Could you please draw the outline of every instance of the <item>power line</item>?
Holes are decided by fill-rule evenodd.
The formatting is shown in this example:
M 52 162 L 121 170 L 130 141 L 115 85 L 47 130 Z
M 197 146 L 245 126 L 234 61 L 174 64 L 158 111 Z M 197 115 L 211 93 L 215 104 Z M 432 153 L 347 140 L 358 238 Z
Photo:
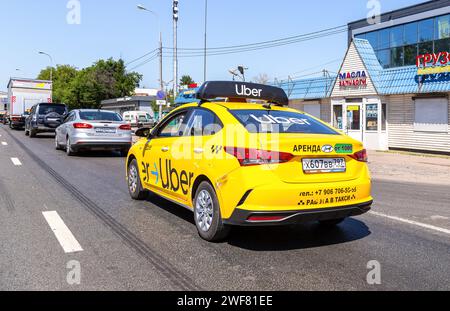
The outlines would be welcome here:
M 284 46 L 302 42 L 333 35 L 341 33 L 346 32 L 346 29 L 341 31 L 337 31 L 320 35 L 310 37 L 298 39 L 286 42 L 270 44 L 262 46 L 251 47 L 238 49 L 229 50 L 225 50 L 218 52 L 207 52 L 208 56 L 226 55 L 230 54 L 234 54 L 271 48 Z M 197 52 L 181 52 L 180 57 L 197 57 L 204 56 L 204 54 Z M 164 49 L 169 51 L 165 53 L 164 57 L 171 57 L 172 54 L 168 47 Z
M 347 25 L 344 25 L 335 27 L 309 33 L 289 37 L 285 38 L 261 42 L 248 44 L 230 46 L 207 48 L 207 56 L 214 56 L 241 53 L 277 47 L 288 45 L 334 35 L 347 32 Z M 179 57 L 204 57 L 204 48 L 179 48 Z M 173 57 L 173 48 L 169 47 L 164 47 L 164 58 Z M 135 62 L 157 51 L 157 48 L 155 50 L 127 63 L 127 65 Z
M 128 70 L 129 71 L 135 70 L 136 69 L 158 58 L 159 56 L 160 55 L 156 55 L 142 62 Z
M 155 53 L 156 52 L 158 52 L 158 49 L 154 49 L 154 50 L 141 56 L 126 63 L 125 66 L 127 66 L 140 60 L 146 57 Z
M 334 27 L 322 30 L 304 34 L 289 37 L 278 39 L 260 42 L 247 44 L 237 45 L 231 46 L 217 47 L 207 48 L 207 50 L 225 50 L 239 48 L 254 46 L 269 44 L 286 41 L 298 39 L 302 37 L 306 37 L 316 35 L 321 33 L 339 30 L 343 30 L 347 31 L 347 25 L 342 25 L 340 26 Z M 204 51 L 204 48 L 179 48 L 179 50 Z

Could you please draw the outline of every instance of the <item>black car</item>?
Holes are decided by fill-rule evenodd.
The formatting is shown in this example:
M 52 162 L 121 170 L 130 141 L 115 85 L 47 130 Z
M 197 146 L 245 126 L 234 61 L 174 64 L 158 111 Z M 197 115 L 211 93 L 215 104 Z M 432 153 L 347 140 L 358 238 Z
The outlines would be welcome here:
M 61 125 L 64 117 L 68 112 L 66 105 L 62 104 L 45 103 L 41 103 L 36 105 L 32 107 L 30 113 L 27 117 L 25 121 L 25 135 L 30 136 L 31 138 L 35 137 L 39 133 L 54 133 L 57 127 Z

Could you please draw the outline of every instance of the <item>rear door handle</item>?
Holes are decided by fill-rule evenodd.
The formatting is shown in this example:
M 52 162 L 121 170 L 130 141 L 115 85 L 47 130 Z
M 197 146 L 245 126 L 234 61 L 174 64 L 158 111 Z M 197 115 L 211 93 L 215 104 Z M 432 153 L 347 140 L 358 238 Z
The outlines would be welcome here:
M 167 152 L 171 149 L 168 147 L 163 147 L 161 150 L 164 152 Z
M 194 151 L 196 154 L 200 154 L 204 152 L 205 151 L 201 148 L 198 148 L 194 149 Z

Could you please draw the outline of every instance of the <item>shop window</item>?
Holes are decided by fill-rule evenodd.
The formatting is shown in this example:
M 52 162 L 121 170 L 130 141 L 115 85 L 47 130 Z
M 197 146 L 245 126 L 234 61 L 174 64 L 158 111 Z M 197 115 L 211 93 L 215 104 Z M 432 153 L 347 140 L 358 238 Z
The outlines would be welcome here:
M 419 38 L 419 42 L 423 42 L 432 41 L 434 37 L 434 23 L 433 19 L 429 19 L 421 21 L 420 20 L 418 27 Z
M 390 49 L 386 49 L 388 50 L 381 50 L 377 52 L 377 56 L 380 63 L 383 68 L 388 68 L 390 67 L 391 59 Z
M 387 104 L 382 104 L 382 121 L 381 119 L 382 125 L 382 131 L 386 131 L 387 127 Z
M 410 65 L 414 65 L 416 64 L 416 60 L 418 49 L 417 44 L 413 44 L 415 45 L 409 45 L 404 47 L 404 65 L 406 66 Z
M 404 42 L 405 45 L 410 45 L 418 43 L 418 23 L 416 22 L 408 24 L 405 25 Z
M 388 29 L 384 29 L 379 32 L 379 40 L 378 49 L 386 49 L 390 48 L 390 30 Z
M 374 50 L 378 50 L 378 33 L 376 30 L 375 32 L 371 32 L 366 34 L 366 40 L 368 40 L 371 45 L 372 46 Z
M 366 107 L 366 130 L 369 131 L 378 131 L 378 104 L 367 104 Z
M 366 39 L 366 35 L 364 32 L 363 34 L 359 34 L 354 36 L 355 38 L 360 39 Z
M 333 108 L 333 124 L 335 128 L 343 130 L 343 109 L 342 105 L 334 105 Z
M 420 43 L 419 46 L 419 53 L 420 55 L 433 53 L 433 43 L 432 41 L 430 42 Z
M 403 47 L 398 47 L 396 48 L 392 48 L 391 51 L 391 67 L 400 67 L 404 65 L 404 59 L 403 61 L 404 55 Z
M 422 99 L 415 99 L 415 114 L 414 129 L 415 131 L 436 132 L 448 132 L 448 98 L 426 98 Z
M 360 105 L 348 105 L 347 108 L 347 130 L 361 130 L 361 109 Z
M 437 53 L 447 51 L 447 52 L 450 51 L 450 38 L 446 38 L 448 39 L 443 39 L 435 41 L 435 45 L 434 49 L 435 53 Z
M 436 18 L 435 30 L 436 34 L 435 35 L 435 39 L 439 40 L 441 39 L 450 38 L 450 15 L 447 15 Z
M 399 47 L 403 45 L 404 38 L 403 40 L 404 32 L 404 26 L 402 25 L 400 26 L 399 26 L 391 28 L 391 33 L 390 46 L 393 47 Z

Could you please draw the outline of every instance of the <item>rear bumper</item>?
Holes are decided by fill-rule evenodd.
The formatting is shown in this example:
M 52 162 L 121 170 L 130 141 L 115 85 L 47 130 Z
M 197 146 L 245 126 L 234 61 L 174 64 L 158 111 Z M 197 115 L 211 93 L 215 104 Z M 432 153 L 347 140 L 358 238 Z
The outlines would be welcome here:
M 129 142 L 84 142 L 80 141 L 82 142 L 77 142 L 76 144 L 72 145 L 72 149 L 75 151 L 87 149 L 92 150 L 92 149 L 105 150 L 109 150 L 122 149 L 131 148 L 132 144 Z
M 277 226 L 297 224 L 315 221 L 321 221 L 345 218 L 355 216 L 361 215 L 370 211 L 373 200 L 365 203 L 335 208 L 330 208 L 309 210 L 289 211 L 284 212 L 280 211 L 257 212 L 239 209 L 236 209 L 230 218 L 223 221 L 225 225 L 250 226 Z M 248 219 L 253 216 L 272 217 L 276 216 L 281 218 L 280 220 L 258 221 L 252 221 Z

